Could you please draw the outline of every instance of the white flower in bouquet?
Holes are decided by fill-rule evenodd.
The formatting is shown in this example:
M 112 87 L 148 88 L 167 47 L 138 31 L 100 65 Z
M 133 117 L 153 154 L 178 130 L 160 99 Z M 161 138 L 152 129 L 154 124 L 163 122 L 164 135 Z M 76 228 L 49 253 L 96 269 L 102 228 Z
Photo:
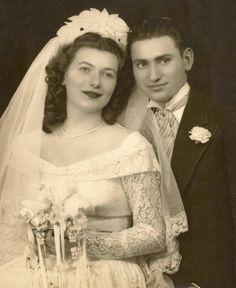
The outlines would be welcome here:
M 37 194 L 37 200 L 40 202 L 48 201 L 52 203 L 53 205 L 58 206 L 63 205 L 64 201 L 70 196 L 74 193 L 69 191 L 71 190 L 69 189 L 68 188 L 68 183 L 64 181 L 63 177 L 62 179 L 58 179 L 54 182 L 46 183 L 41 185 Z
M 41 211 L 50 209 L 51 205 L 51 202 L 48 200 L 44 199 L 44 201 L 40 202 L 39 201 L 27 200 L 22 201 L 22 205 L 25 207 L 21 210 L 22 212 L 23 213 L 27 213 L 27 212 L 32 215 L 39 213 Z
M 65 238 L 68 238 L 71 246 L 71 260 L 76 261 L 82 257 L 81 255 L 86 255 L 86 244 L 87 218 L 84 212 L 92 208 L 90 203 L 86 198 L 81 198 L 78 194 L 69 192 L 67 185 L 60 181 L 55 186 L 51 185 L 41 185 L 36 192 L 37 198 L 36 200 L 26 200 L 21 203 L 25 206 L 19 213 L 29 224 L 28 231 L 29 251 L 27 259 L 38 259 L 39 263 L 38 268 L 41 274 L 41 280 L 47 283 L 47 272 L 54 262 L 49 259 L 50 253 L 48 255 L 46 237 L 49 230 L 54 230 L 55 250 L 56 254 L 54 258 L 56 261 L 58 270 L 56 274 L 59 282 L 63 281 L 63 272 L 61 275 L 61 272 L 65 266 Z
M 93 210 L 93 208 L 90 201 L 84 197 L 79 196 L 77 193 L 75 193 L 64 201 L 64 210 L 66 214 L 70 217 L 75 217 L 78 213 L 79 209 L 81 209 L 85 211 L 89 211 Z

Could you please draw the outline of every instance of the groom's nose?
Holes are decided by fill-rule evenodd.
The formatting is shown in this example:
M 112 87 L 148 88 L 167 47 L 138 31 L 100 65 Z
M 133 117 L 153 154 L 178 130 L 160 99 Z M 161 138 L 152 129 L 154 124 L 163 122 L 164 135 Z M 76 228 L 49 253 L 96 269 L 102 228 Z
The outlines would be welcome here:
M 161 78 L 161 74 L 158 66 L 156 63 L 151 63 L 149 69 L 149 77 L 150 81 L 154 82 L 159 80 Z

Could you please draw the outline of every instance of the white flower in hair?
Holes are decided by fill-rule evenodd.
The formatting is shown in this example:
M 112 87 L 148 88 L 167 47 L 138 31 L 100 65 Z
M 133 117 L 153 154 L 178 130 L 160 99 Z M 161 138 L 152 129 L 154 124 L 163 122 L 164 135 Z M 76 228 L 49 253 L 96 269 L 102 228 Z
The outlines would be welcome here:
M 78 15 L 68 18 L 69 22 L 65 22 L 66 25 L 62 26 L 57 32 L 57 35 L 59 38 L 60 43 L 64 44 L 68 44 L 74 41 L 77 37 L 89 32 L 100 34 L 102 37 L 106 37 L 111 39 L 115 41 L 122 49 L 125 49 L 127 44 L 127 35 L 129 28 L 125 22 L 125 21 L 120 18 L 117 14 L 113 14 L 109 15 L 106 9 L 100 11 L 96 9 L 92 8 L 90 10 L 86 10 L 82 12 Z

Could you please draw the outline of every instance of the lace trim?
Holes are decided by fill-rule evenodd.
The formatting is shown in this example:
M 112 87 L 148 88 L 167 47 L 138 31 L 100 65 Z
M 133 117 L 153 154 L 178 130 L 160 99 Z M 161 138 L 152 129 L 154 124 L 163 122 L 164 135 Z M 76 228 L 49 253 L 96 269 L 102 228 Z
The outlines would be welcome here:
M 71 177 L 76 180 L 81 181 L 105 179 L 120 177 L 127 175 L 149 171 L 159 171 L 159 165 L 157 161 L 152 147 L 143 136 L 137 132 L 133 132 L 127 137 L 119 148 L 112 150 L 89 159 L 87 159 L 66 167 L 57 167 L 48 162 L 33 155 L 26 149 L 25 144 L 21 139 L 15 146 L 14 152 L 11 159 L 10 164 L 12 167 L 27 174 L 32 175 L 34 172 L 35 176 L 44 174 L 44 177 L 49 177 L 56 176 L 54 177 L 62 176 Z
M 183 233 L 187 231 L 188 230 L 188 226 L 186 216 L 184 212 L 181 212 L 173 218 L 168 221 L 167 224 L 167 228 L 166 226 L 167 232 L 167 237 L 168 239 L 172 239 L 178 236 L 179 236 L 180 233 Z
M 159 173 L 154 177 L 155 173 L 150 172 L 122 177 L 122 181 L 133 215 L 133 227 L 119 232 L 107 233 L 97 232 L 93 232 L 88 235 L 87 246 L 88 254 L 92 256 L 104 258 L 124 258 L 144 255 L 157 252 L 164 250 L 166 241 L 165 236 L 165 228 L 162 215 L 160 194 L 157 183 L 160 178 Z
M 150 268 L 152 273 L 155 273 L 156 270 L 161 271 L 168 274 L 173 274 L 177 272 L 179 268 L 181 262 L 182 256 L 179 254 L 178 249 L 171 254 L 167 252 L 166 254 L 162 255 L 157 254 L 156 256 L 154 255 L 152 260 L 151 261 Z
M 156 270 L 154 269 L 160 270 L 163 272 L 170 274 L 176 273 L 178 271 L 181 261 L 182 257 L 179 252 L 179 247 L 178 242 L 176 238 L 179 234 L 187 231 L 188 227 L 185 213 L 181 212 L 173 218 L 169 220 L 166 220 L 166 237 L 167 249 L 165 253 L 161 255 L 162 254 L 156 254 L 158 255 L 154 256 L 151 262 L 151 270 Z

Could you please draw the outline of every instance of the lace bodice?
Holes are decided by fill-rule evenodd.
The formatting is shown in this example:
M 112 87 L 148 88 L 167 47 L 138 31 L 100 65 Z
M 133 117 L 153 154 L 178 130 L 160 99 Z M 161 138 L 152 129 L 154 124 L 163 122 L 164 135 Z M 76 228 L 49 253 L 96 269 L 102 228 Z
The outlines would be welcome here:
M 64 167 L 58 167 L 32 154 L 27 148 L 27 141 L 20 139 L 16 144 L 10 163 L 16 170 L 20 170 L 24 167 L 20 183 L 15 193 L 7 193 L 12 196 L 2 200 L 5 209 L 4 222 L 1 227 L 4 236 L 9 237 L 8 232 L 10 225 L 15 225 L 13 214 L 19 209 L 21 200 L 37 197 L 39 185 L 52 186 L 56 200 L 65 198 L 72 193 L 77 193 L 81 201 L 81 206 L 86 208 L 87 216 L 93 220 L 94 230 L 87 233 L 87 252 L 89 256 L 101 258 L 115 259 L 146 255 L 152 253 L 159 253 L 166 250 L 166 232 L 161 202 L 160 185 L 161 178 L 159 166 L 151 146 L 138 132 L 133 132 L 125 139 L 120 147 L 89 159 Z M 3 253 L 3 261 L 10 260 L 10 258 L 21 253 L 26 233 L 19 225 L 16 229 L 22 236 L 12 240 L 10 249 L 7 241 Z M 106 221 L 94 221 L 101 218 Z M 8 249 L 12 252 L 7 253 Z M 0 240 L 4 243 L 4 239 Z

